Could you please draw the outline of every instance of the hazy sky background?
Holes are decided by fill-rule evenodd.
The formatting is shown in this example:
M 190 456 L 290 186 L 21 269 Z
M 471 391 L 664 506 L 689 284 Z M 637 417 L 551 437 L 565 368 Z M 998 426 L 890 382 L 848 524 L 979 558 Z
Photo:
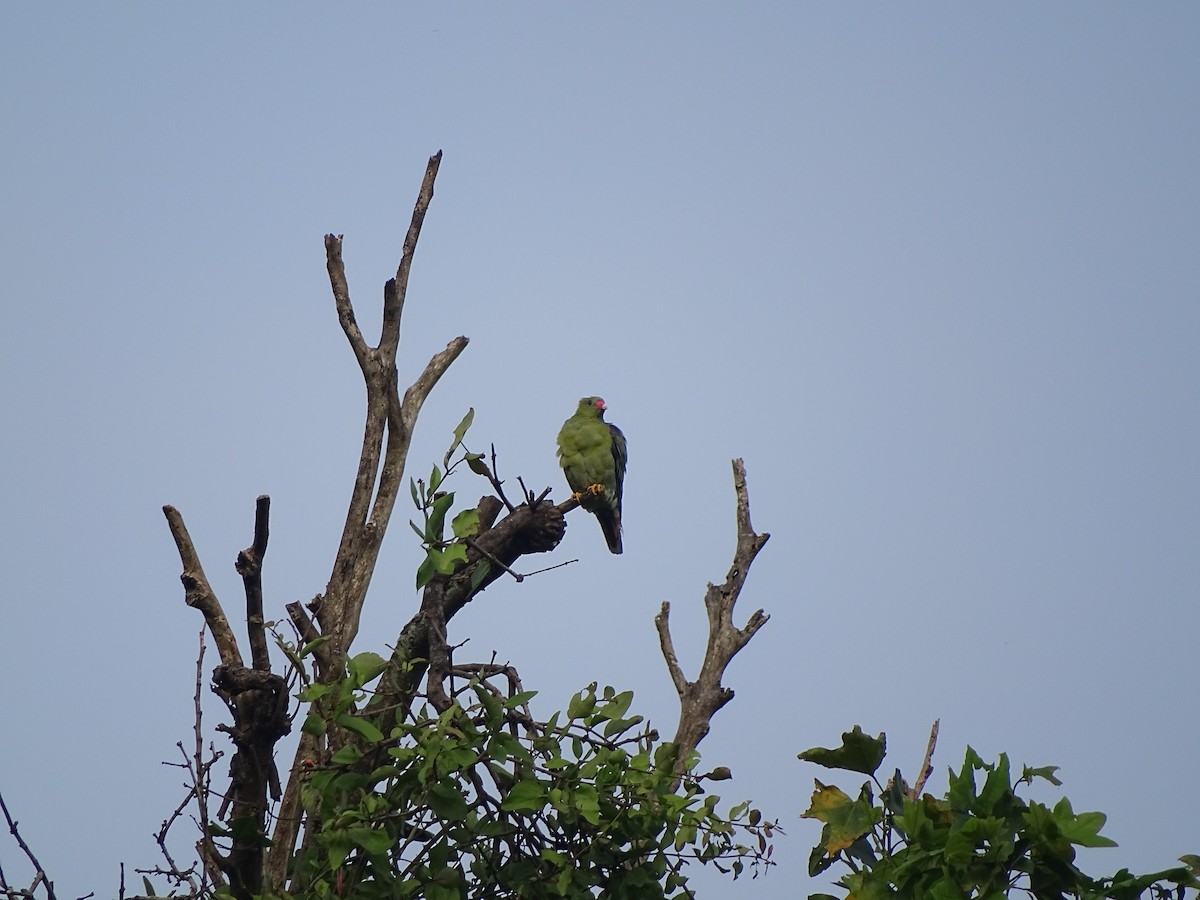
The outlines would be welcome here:
M 0 789 L 63 897 L 116 895 L 118 868 L 158 864 L 151 835 L 183 796 L 174 742 L 190 738 L 198 614 L 185 606 L 162 503 L 180 507 L 231 618 L 243 602 L 233 557 L 250 542 L 256 494 L 274 500 L 265 575 L 269 616 L 325 587 L 357 461 L 364 391 L 327 287 L 321 235 L 342 232 L 353 300 L 371 338 L 428 155 L 446 152 L 412 276 L 402 336 L 402 381 L 458 333 L 473 341 L 430 398 L 412 449 L 410 473 L 425 474 L 469 405 L 477 411 L 470 447 L 496 442 L 504 475 L 564 493 L 553 437 L 581 395 L 602 394 L 629 441 L 624 556 L 609 556 L 596 523 L 573 514 L 563 547 L 523 568 L 581 560 L 520 585 L 502 581 L 451 623 L 461 658 L 512 660 L 547 713 L 592 679 L 637 691 L 636 706 L 670 734 L 677 706 L 651 623 L 662 599 L 672 600 L 677 649 L 693 675 L 704 643 L 704 582 L 724 579 L 734 545 L 731 457 L 746 458 L 755 527 L 773 534 L 750 576 L 737 621 L 763 606 L 772 619 L 727 672 L 737 695 L 702 746 L 706 764 L 732 766 L 726 799 L 753 798 L 785 825 L 773 872 L 743 888 L 697 877 L 709 897 L 797 898 L 815 887 L 803 875 L 818 825 L 798 818 L 821 771 L 794 758 L 856 724 L 889 734 L 889 764 L 916 773 L 931 720 L 942 718 L 936 790 L 969 742 L 984 756 L 1059 767 L 1075 809 L 1103 809 L 1120 848 L 1086 855 L 1092 873 L 1163 868 L 1200 847 L 1195 811 L 1200 484 L 1200 7 L 1190 3 L 358 5 L 344 11 L 300 2 L 286 6 L 150 4 L 9 5 L 0 34 L 1 411 L 0 670 Z M 419 554 L 401 501 L 356 646 L 380 651 L 418 606 L 411 582 Z M 6 835 L 0 859 L 14 883 L 25 871 Z M 465 477 L 458 488 L 472 504 L 482 485 Z

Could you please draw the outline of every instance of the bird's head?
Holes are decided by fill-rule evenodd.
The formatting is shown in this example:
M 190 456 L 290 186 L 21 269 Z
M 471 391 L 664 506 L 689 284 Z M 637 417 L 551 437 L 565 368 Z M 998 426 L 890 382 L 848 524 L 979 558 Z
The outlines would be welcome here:
M 596 415 L 602 417 L 606 406 L 605 402 L 602 398 L 593 396 L 580 399 L 579 412 L 591 412 Z

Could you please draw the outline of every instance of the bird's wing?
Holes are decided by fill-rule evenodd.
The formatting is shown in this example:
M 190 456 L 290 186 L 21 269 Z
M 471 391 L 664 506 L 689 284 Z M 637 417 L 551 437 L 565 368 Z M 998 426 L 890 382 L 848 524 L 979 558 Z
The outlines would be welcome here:
M 617 511 L 620 513 L 623 493 L 623 483 L 627 461 L 627 445 L 625 437 L 618 427 L 607 422 L 612 441 L 611 449 L 614 466 L 614 482 Z

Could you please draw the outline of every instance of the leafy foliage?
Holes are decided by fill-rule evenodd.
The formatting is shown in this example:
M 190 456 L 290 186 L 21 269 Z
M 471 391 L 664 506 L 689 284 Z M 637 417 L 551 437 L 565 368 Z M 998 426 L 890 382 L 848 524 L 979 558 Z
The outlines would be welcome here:
M 344 745 L 309 772 L 302 794 L 312 833 L 296 861 L 295 897 L 422 898 L 429 900 L 495 897 L 538 898 L 580 897 L 643 898 L 690 896 L 682 864 L 693 859 L 737 874 L 769 864 L 775 827 L 744 802 L 721 815 L 718 796 L 706 794 L 702 781 L 728 777 L 728 771 L 694 775 L 697 756 L 686 761 L 683 779 L 676 778 L 676 749 L 629 712 L 634 694 L 593 685 L 571 698 L 567 712 L 537 723 L 527 707 L 534 692 L 522 691 L 509 669 L 463 679 L 443 713 L 427 705 L 413 714 L 400 713 L 386 738 L 352 709 L 371 673 L 378 674 L 378 656 L 361 654 L 341 685 L 310 685 L 303 697 L 313 699 L 316 688 L 327 716 L 363 740 Z M 507 690 L 501 691 L 489 678 L 507 677 Z M 363 765 L 382 748 L 382 765 Z
M 422 526 L 410 520 L 410 526 L 421 540 L 427 555 L 417 570 L 416 587 L 420 591 L 435 575 L 448 575 L 467 562 L 467 546 L 461 541 L 477 533 L 479 525 L 478 511 L 473 509 L 461 511 L 451 520 L 451 528 L 455 541 L 444 540 L 445 519 L 454 502 L 455 493 L 440 490 L 444 480 L 463 463 L 478 474 L 487 474 L 486 463 L 482 463 L 482 454 L 468 452 L 462 442 L 475 417 L 472 407 L 454 430 L 453 441 L 444 457 L 442 466 L 433 465 L 428 481 L 421 479 L 410 479 L 410 492 L 414 503 L 423 518 Z M 480 576 L 486 575 L 486 566 L 480 566 Z M 454 454 L 461 448 L 463 454 L 454 460 Z
M 1112 847 L 1116 844 L 1099 833 L 1106 819 L 1100 812 L 1076 813 L 1065 796 L 1052 807 L 1017 795 L 1017 789 L 1041 778 L 1058 787 L 1055 767 L 1025 768 L 1014 783 L 1009 758 L 1002 753 L 997 763 L 986 763 L 969 746 L 959 772 L 951 772 L 946 797 L 939 798 L 908 788 L 898 768 L 885 786 L 874 777 L 885 755 L 885 735 L 869 738 L 856 725 L 838 749 L 813 748 L 798 757 L 826 767 L 871 775 L 854 798 L 837 788 L 817 781 L 810 808 L 802 815 L 824 822 L 820 840 L 810 856 L 809 871 L 813 876 L 840 864 L 849 870 L 837 883 L 846 890 L 846 900 L 913 897 L 940 900 L 979 898 L 990 900 L 1023 894 L 1042 900 L 1072 897 L 1082 900 L 1133 900 L 1148 891 L 1155 897 L 1182 897 L 1185 887 L 1199 888 L 1197 857 L 1182 857 L 1185 866 L 1146 875 L 1134 875 L 1124 868 L 1109 878 L 1092 879 L 1075 865 L 1076 847 Z M 832 894 L 812 894 L 809 900 L 835 900 Z

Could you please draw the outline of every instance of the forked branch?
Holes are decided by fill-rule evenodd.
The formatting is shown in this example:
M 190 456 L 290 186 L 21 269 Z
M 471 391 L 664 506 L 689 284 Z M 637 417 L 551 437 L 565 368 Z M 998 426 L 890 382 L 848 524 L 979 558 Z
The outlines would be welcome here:
M 680 767 L 709 731 L 712 716 L 734 697 L 734 691 L 722 685 L 721 681 L 726 668 L 732 659 L 770 618 L 760 609 L 754 612 L 742 629 L 734 625 L 732 617 L 733 609 L 755 557 L 770 537 L 769 533 L 755 534 L 751 522 L 744 460 L 734 459 L 732 463 L 737 504 L 737 542 L 732 563 L 724 583 L 720 587 L 709 582 L 704 600 L 709 624 L 709 635 L 705 654 L 697 680 L 689 681 L 684 674 L 673 646 L 669 624 L 670 603 L 664 602 L 655 620 L 663 655 L 680 699 L 681 709 L 679 723 L 674 741 L 678 745 Z
M 358 629 L 362 609 L 393 507 L 401 486 L 406 457 L 417 415 L 431 389 L 467 345 L 467 337 L 457 337 L 430 360 L 425 369 L 400 401 L 396 363 L 401 319 L 411 267 L 421 229 L 434 193 L 434 186 L 441 159 L 440 151 L 429 159 L 404 243 L 396 275 L 385 284 L 380 343 L 375 347 L 368 346 L 356 321 L 342 257 L 342 236 L 329 234 L 325 238 L 327 268 L 340 323 L 362 371 L 367 391 L 367 408 L 362 448 L 344 528 L 326 592 L 311 604 L 322 633 L 333 638 L 329 660 L 332 670 L 319 673 L 322 677 L 337 677 Z
M 441 159 L 440 150 L 428 163 L 404 241 L 397 274 L 384 285 L 382 321 L 379 344 L 369 347 L 355 318 L 342 256 L 342 236 L 325 236 L 327 267 L 339 321 L 361 369 L 367 391 L 367 404 L 361 452 L 343 531 L 325 592 L 310 603 L 311 620 L 296 607 L 288 611 L 306 641 L 329 638 L 315 653 L 318 680 L 331 680 L 340 676 L 359 626 L 361 612 L 402 481 L 411 438 L 420 409 L 434 386 L 467 345 L 468 339 L 460 335 L 432 357 L 416 380 L 400 398 L 396 361 L 402 315 L 411 268 L 424 220 L 434 194 L 434 186 Z M 287 862 L 297 838 L 301 819 L 300 778 L 291 778 L 280 808 L 267 865 L 268 884 L 283 884 Z M 291 772 L 302 771 L 305 760 L 318 754 L 320 741 L 309 734 L 302 734 Z

